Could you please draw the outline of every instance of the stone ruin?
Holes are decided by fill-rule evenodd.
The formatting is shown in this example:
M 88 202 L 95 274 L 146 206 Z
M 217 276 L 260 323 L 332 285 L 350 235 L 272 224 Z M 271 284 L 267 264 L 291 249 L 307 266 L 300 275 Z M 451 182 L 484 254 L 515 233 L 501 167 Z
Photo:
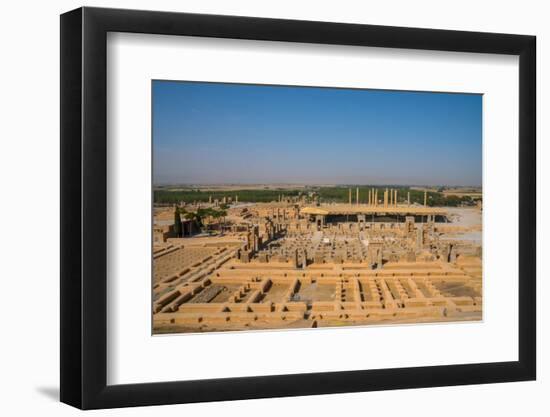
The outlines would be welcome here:
M 153 310 L 153 325 L 155 333 L 320 327 L 350 325 L 468 320 L 480 320 L 482 311 L 482 277 L 481 246 L 453 234 L 453 225 L 436 223 L 435 218 L 443 212 L 398 206 L 396 193 L 388 191 L 380 205 L 375 205 L 376 193 L 369 194 L 370 204 L 343 208 L 331 206 L 325 209 L 328 214 L 312 214 L 297 202 L 289 200 L 272 203 L 259 203 L 231 214 L 232 220 L 222 236 L 170 239 L 154 251 Z M 395 221 L 377 221 L 375 215 L 385 219 L 395 215 Z M 352 222 L 344 220 L 355 209 Z M 331 218 L 331 209 L 336 213 L 337 222 Z

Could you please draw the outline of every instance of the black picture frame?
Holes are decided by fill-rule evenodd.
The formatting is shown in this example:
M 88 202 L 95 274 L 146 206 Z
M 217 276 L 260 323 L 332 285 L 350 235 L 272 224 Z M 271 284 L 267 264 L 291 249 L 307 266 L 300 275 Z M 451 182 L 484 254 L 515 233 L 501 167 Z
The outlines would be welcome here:
M 61 15 L 61 310 L 61 401 L 79 408 L 90 409 L 337 393 L 534 380 L 536 376 L 536 39 L 531 36 L 273 19 L 96 8 L 84 7 Z M 404 368 L 264 376 L 107 386 L 107 284 L 107 172 L 106 49 L 108 32 L 122 32 L 345 45 L 517 55 L 519 60 L 519 361 Z

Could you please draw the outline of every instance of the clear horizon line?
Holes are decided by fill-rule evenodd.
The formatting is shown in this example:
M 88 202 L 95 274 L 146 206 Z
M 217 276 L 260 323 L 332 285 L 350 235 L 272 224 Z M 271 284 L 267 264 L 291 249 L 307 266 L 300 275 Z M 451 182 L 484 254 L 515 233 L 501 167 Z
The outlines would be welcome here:
M 277 185 L 298 186 L 360 186 L 386 186 L 386 185 L 410 187 L 470 187 L 481 188 L 483 185 L 465 184 L 455 185 L 447 184 L 434 184 L 410 183 L 394 183 L 390 182 L 386 183 L 337 183 L 315 182 L 206 182 L 202 183 L 166 182 L 154 183 L 153 186 L 230 186 L 228 185 L 235 186 L 273 186 Z

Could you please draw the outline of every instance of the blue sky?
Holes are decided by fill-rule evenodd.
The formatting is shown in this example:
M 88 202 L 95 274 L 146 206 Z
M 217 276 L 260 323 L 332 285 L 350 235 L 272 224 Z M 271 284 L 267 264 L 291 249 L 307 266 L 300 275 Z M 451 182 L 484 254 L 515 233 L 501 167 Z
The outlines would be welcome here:
M 303 87 L 269 86 L 216 83 L 153 81 L 153 179 L 155 184 L 270 183 L 443 185 L 482 185 L 482 95 Z

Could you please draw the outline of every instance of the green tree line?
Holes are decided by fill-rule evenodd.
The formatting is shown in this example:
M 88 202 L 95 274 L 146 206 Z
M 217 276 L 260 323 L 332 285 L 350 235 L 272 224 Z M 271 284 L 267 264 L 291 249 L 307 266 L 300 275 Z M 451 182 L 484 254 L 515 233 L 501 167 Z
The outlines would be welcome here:
M 154 190 L 154 202 L 162 204 L 175 204 L 183 201 L 187 203 L 196 202 L 208 202 L 211 195 L 213 201 L 217 199 L 221 202 L 224 197 L 234 199 L 237 195 L 240 202 L 269 202 L 278 200 L 280 195 L 291 196 L 299 196 L 300 190 L 272 190 L 274 189 L 264 190 L 260 189 L 256 190 L 237 190 L 224 192 L 220 191 L 183 190 L 162 190 Z
M 214 200 L 222 201 L 224 197 L 234 199 L 237 195 L 240 202 L 266 202 L 277 201 L 280 195 L 291 197 L 299 196 L 305 190 L 281 190 L 271 189 L 237 190 L 228 192 L 218 191 L 184 190 L 172 190 L 160 189 L 154 191 L 154 202 L 158 204 L 176 204 L 182 202 L 190 203 L 195 202 L 208 202 L 210 197 Z M 315 192 L 322 203 L 347 203 L 349 199 L 349 187 L 352 191 L 352 202 L 356 203 L 356 186 L 345 187 L 340 185 L 332 187 L 324 187 L 310 188 L 306 192 L 311 191 Z M 455 207 L 464 203 L 473 204 L 475 200 L 468 196 L 446 196 L 441 192 L 427 192 L 427 206 L 448 206 Z M 424 204 L 424 191 L 412 189 L 405 187 L 387 187 L 396 189 L 398 193 L 398 202 L 402 204 L 407 201 L 407 193 L 410 193 L 410 203 Z M 382 203 L 385 187 L 359 186 L 360 203 L 368 203 L 368 192 L 373 188 L 378 190 L 378 200 Z

